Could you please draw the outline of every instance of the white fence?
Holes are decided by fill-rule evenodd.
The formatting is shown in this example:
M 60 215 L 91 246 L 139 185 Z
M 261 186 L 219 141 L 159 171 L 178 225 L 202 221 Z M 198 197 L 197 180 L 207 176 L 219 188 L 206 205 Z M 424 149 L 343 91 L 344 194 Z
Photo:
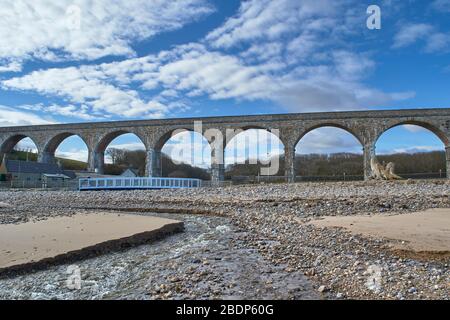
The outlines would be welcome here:
M 103 190 L 126 189 L 171 189 L 194 188 L 198 188 L 202 187 L 202 180 L 196 179 L 174 178 L 147 177 L 143 178 L 126 178 L 123 177 L 119 178 L 87 178 L 79 180 L 79 190 Z

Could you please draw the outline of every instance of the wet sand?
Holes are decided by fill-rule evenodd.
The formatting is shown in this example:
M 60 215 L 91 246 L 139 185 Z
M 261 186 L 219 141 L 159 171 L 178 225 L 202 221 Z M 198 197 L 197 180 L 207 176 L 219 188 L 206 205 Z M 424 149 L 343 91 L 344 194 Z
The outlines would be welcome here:
M 311 222 L 313 225 L 321 227 L 341 227 L 346 229 L 355 234 L 361 234 L 376 237 L 380 237 L 396 241 L 392 243 L 394 249 L 411 251 L 416 252 L 450 252 L 450 208 L 444 208 L 442 209 L 432 209 L 415 213 L 391 215 L 329 217 Z
M 0 270 L 37 263 L 41 261 L 62 258 L 67 255 L 76 253 L 81 256 L 83 250 L 92 251 L 99 251 L 114 247 L 146 241 L 158 238 L 165 234 L 173 232 L 182 228 L 183 223 L 175 220 L 153 217 L 103 212 L 92 214 L 78 214 L 71 217 L 59 217 L 41 221 L 15 224 L 0 225 Z

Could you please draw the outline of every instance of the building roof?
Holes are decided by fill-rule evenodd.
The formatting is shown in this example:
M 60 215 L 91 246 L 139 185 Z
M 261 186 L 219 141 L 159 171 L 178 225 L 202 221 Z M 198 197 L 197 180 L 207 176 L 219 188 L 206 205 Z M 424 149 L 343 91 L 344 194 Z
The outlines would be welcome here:
M 101 178 L 116 177 L 118 176 L 111 175 L 101 174 L 93 172 L 83 171 L 71 171 L 75 176 L 75 178 Z M 65 174 L 67 174 L 66 172 Z
M 5 159 L 5 166 L 8 173 L 21 173 L 44 174 L 66 174 L 63 169 L 62 169 L 56 164 L 51 164 L 35 162 L 27 161 L 15 160 Z
M 44 174 L 42 175 L 48 178 L 57 178 L 68 179 L 72 179 L 68 176 L 63 174 Z
M 127 168 L 127 169 L 123 171 L 122 175 L 126 173 L 126 172 L 130 172 L 134 174 L 136 176 L 140 175 L 139 174 L 139 170 L 134 168 Z

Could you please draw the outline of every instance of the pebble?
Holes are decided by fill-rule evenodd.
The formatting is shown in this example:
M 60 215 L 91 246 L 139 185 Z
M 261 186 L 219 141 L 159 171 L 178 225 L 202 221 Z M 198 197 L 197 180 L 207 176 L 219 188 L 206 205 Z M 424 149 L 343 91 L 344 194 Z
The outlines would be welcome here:
M 418 298 L 419 291 L 423 299 L 450 299 L 448 285 L 450 259 L 423 261 L 397 256 L 386 249 L 386 241 L 382 239 L 370 239 L 359 236 L 351 236 L 343 230 L 319 229 L 301 222 L 327 215 L 383 214 L 411 212 L 431 208 L 450 207 L 449 192 L 450 182 L 418 181 L 412 182 L 368 182 L 283 184 L 176 190 L 99 192 L 43 191 L 0 191 L 0 212 L 0 223 L 19 223 L 64 215 L 68 216 L 95 208 L 106 210 L 119 208 L 124 212 L 133 208 L 156 212 L 164 211 L 197 213 L 193 215 L 178 215 L 190 225 L 184 233 L 163 241 L 157 246 L 143 246 L 90 259 L 81 263 L 94 275 L 97 285 L 78 292 L 65 292 L 60 285 L 53 287 L 42 284 L 53 284 L 56 276 L 64 284 L 65 266 L 55 267 L 37 273 L 0 280 L 0 298 L 29 297 L 31 291 L 36 299 L 47 297 L 94 299 L 109 298 L 162 298 L 173 299 L 214 298 L 222 288 L 229 288 L 219 297 L 246 298 L 277 298 L 268 288 L 286 288 L 297 281 L 307 294 L 314 297 L 314 293 L 330 291 L 336 298 L 361 299 L 381 299 L 391 297 L 398 299 Z M 367 276 L 366 271 L 371 265 L 379 265 L 383 271 L 380 290 L 374 291 L 366 287 Z M 239 274 L 251 270 L 244 276 L 254 279 L 255 270 L 261 270 L 260 264 L 277 272 L 258 272 L 257 288 L 247 283 L 227 284 Z M 305 273 L 314 285 L 326 283 L 314 291 L 305 279 Z M 248 268 L 242 271 L 233 262 L 241 259 Z M 123 267 L 121 272 L 111 271 L 114 264 Z M 180 279 L 180 281 L 161 283 L 164 279 Z M 139 260 L 139 267 L 129 262 Z M 290 297 L 286 290 L 280 297 Z M 213 217 L 214 212 L 222 217 Z M 239 277 L 241 283 L 246 277 Z
M 318 292 L 322 293 L 328 291 L 326 287 L 326 286 L 323 285 L 318 288 Z

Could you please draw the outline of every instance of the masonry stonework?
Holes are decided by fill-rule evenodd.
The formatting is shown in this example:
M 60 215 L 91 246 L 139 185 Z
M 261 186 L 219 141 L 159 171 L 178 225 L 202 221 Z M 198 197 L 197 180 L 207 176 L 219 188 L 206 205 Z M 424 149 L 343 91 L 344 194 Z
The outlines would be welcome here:
M 39 153 L 38 162 L 54 162 L 55 152 L 60 143 L 69 136 L 77 135 L 86 143 L 89 153 L 89 171 L 103 173 L 105 151 L 110 142 L 122 134 L 133 133 L 141 139 L 147 150 L 146 174 L 150 176 L 161 176 L 161 149 L 172 136 L 182 130 L 195 131 L 200 125 L 201 131 L 211 146 L 212 154 L 211 173 L 213 184 L 217 184 L 224 179 L 224 150 L 228 142 L 241 131 L 251 129 L 277 130 L 279 137 L 285 148 L 285 174 L 289 182 L 295 182 L 295 147 L 305 134 L 317 128 L 330 126 L 343 129 L 355 136 L 361 144 L 364 156 L 364 174 L 367 179 L 370 175 L 370 159 L 376 154 L 375 146 L 378 139 L 384 132 L 398 125 L 409 124 L 421 126 L 435 133 L 444 144 L 446 152 L 447 178 L 450 178 L 450 109 L 419 109 L 314 113 L 244 116 L 127 121 L 67 124 L 13 127 L 0 127 L 0 156 L 10 152 L 19 141 L 26 137 L 32 139 L 36 145 Z

